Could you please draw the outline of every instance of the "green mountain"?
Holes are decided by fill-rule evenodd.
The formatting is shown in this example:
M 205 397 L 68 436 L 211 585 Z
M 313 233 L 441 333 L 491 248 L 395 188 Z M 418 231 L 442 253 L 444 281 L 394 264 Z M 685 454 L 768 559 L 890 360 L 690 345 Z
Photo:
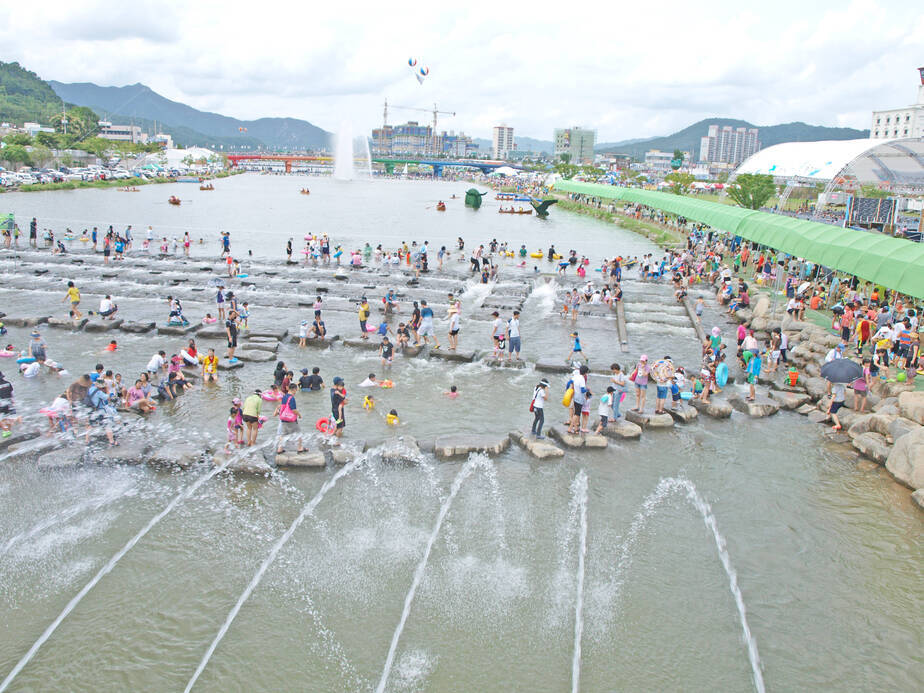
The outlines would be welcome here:
M 168 133 L 173 128 L 185 140 L 199 132 L 204 138 L 190 143 L 205 144 L 209 141 L 232 145 L 260 143 L 270 149 L 316 149 L 329 147 L 331 134 L 307 121 L 291 118 L 267 118 L 245 121 L 214 113 L 201 111 L 187 105 L 167 99 L 140 83 L 122 87 L 104 87 L 91 83 L 62 83 L 51 80 L 50 85 L 60 97 L 79 105 L 89 106 L 110 120 L 126 121 L 133 118 L 156 122 Z
M 684 129 L 664 137 L 657 137 L 641 140 L 630 140 L 619 143 L 598 145 L 595 151 L 625 154 L 641 159 L 647 151 L 654 149 L 671 152 L 675 149 L 694 152 L 698 157 L 700 145 L 700 138 L 707 135 L 708 127 L 712 125 L 738 127 L 759 128 L 759 139 L 762 148 L 785 142 L 860 139 L 869 137 L 869 130 L 808 125 L 802 122 L 797 122 L 768 126 L 756 126 L 746 121 L 726 118 L 711 118 L 702 120 Z
M 5 63 L 0 61 L 0 120 L 21 126 L 25 122 L 37 122 L 48 127 L 60 121 L 62 110 L 62 100 L 46 82 L 42 80 L 34 73 L 22 68 L 17 62 Z

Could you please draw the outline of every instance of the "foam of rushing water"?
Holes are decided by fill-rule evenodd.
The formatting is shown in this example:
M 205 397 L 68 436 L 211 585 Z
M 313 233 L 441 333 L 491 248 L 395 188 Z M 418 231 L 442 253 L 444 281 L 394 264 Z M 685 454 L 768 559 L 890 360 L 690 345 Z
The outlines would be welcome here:
M 354 166 L 353 155 L 353 147 L 352 124 L 348 121 L 343 121 L 341 124 L 336 136 L 334 163 L 334 178 L 343 181 L 348 181 L 353 179 L 353 170 Z
M 195 491 L 234 461 L 237 457 L 230 457 L 224 463 L 214 468 L 199 478 L 175 497 L 119 550 L 69 602 L 62 611 L 46 629 L 0 684 L 0 693 L 6 690 L 15 678 L 34 656 L 41 647 L 51 636 L 61 623 L 104 576 L 110 572 L 121 559 L 129 551 L 178 505 L 192 495 Z
M 305 506 L 283 535 L 279 537 L 245 589 L 235 603 L 186 686 L 184 690 L 189 693 L 204 670 L 218 645 L 229 629 L 234 619 L 282 548 L 289 540 L 307 515 L 311 513 L 324 497 L 328 491 L 334 487 L 341 478 L 351 472 L 364 462 L 365 458 L 361 456 L 356 458 L 337 472 L 325 483 L 314 497 Z
M 539 305 L 537 315 L 543 318 L 551 314 L 556 304 L 556 299 L 559 287 L 554 279 L 547 281 L 541 278 L 536 280 L 535 287 L 528 297 L 528 299 L 534 299 L 539 301 Z
M 380 679 L 376 689 L 376 693 L 383 693 L 394 663 L 396 649 L 408 617 L 417 590 L 425 572 L 428 560 L 443 523 L 461 486 L 476 467 L 490 465 L 490 461 L 484 454 L 472 454 L 453 480 L 449 494 L 441 506 L 438 515 L 437 520 L 430 534 L 422 557 L 415 571 L 411 586 L 405 598 L 403 610 L 398 624 L 394 632 Z
M 491 293 L 495 285 L 492 281 L 484 285 L 479 279 L 472 278 L 465 283 L 463 297 L 469 310 L 473 308 L 480 308 L 486 299 Z
M 572 666 L 572 693 L 578 693 L 579 689 L 581 660 L 581 643 L 584 623 L 583 616 L 585 563 L 587 544 L 587 517 L 588 481 L 585 471 L 580 469 L 572 484 L 572 504 L 576 505 L 579 516 L 579 535 L 578 564 L 576 578 L 574 640 Z

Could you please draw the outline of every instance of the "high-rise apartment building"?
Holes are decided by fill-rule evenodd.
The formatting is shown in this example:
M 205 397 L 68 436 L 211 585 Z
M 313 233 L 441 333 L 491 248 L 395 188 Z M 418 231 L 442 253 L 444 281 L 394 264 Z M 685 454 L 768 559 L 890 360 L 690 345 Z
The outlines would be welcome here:
M 503 160 L 507 158 L 510 152 L 516 149 L 514 137 L 514 128 L 502 124 L 493 128 L 493 147 L 492 154 L 493 158 Z
M 758 129 L 750 128 L 726 126 L 710 125 L 707 136 L 701 138 L 699 162 L 716 163 L 739 164 L 760 149 L 760 144 L 758 138 Z
M 560 159 L 562 154 L 567 154 L 570 163 L 577 165 L 593 165 L 596 131 L 577 127 L 566 129 L 555 129 L 554 134 L 554 155 L 556 159 Z

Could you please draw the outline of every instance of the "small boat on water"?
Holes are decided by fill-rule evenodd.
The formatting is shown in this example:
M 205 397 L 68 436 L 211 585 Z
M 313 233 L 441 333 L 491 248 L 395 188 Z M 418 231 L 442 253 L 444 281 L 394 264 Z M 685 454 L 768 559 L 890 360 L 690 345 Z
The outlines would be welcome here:
M 215 189 L 213 184 L 210 183 L 206 185 L 200 185 L 199 189 L 201 190 L 199 191 L 214 191 L 214 188 Z
M 175 196 L 171 196 L 171 197 L 167 199 L 169 204 L 178 206 L 181 204 L 181 200 Z
M 521 208 L 519 209 L 515 209 L 511 207 L 510 209 L 499 208 L 499 213 L 504 214 L 516 214 L 531 215 L 534 211 L 531 209 L 525 209 Z
M 306 188 L 304 188 L 299 191 L 299 193 L 305 195 L 310 195 L 310 190 Z
M 200 183 L 201 181 L 200 177 L 196 176 L 187 175 L 185 176 L 180 176 L 176 178 L 176 182 L 187 183 Z
M 436 208 L 437 211 L 444 211 L 446 210 L 446 206 L 444 202 L 441 201 L 437 203 Z
M 511 201 L 516 201 L 525 202 L 532 201 L 530 197 L 525 195 L 514 193 L 497 193 L 495 197 L 496 200 Z
M 139 188 L 135 187 L 119 187 L 117 190 L 121 192 L 139 192 L 140 190 Z

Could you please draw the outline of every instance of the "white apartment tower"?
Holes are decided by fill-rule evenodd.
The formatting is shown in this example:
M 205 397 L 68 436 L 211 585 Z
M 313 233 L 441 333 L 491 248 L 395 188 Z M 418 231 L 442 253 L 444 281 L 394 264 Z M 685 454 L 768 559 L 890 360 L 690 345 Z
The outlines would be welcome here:
M 701 138 L 699 161 L 705 163 L 718 163 L 739 164 L 753 154 L 759 150 L 758 129 L 750 128 L 726 126 L 710 125 L 707 136 Z
M 510 152 L 516 149 L 514 137 L 514 129 L 503 124 L 493 127 L 493 153 L 492 155 L 494 159 L 503 160 L 507 158 Z

